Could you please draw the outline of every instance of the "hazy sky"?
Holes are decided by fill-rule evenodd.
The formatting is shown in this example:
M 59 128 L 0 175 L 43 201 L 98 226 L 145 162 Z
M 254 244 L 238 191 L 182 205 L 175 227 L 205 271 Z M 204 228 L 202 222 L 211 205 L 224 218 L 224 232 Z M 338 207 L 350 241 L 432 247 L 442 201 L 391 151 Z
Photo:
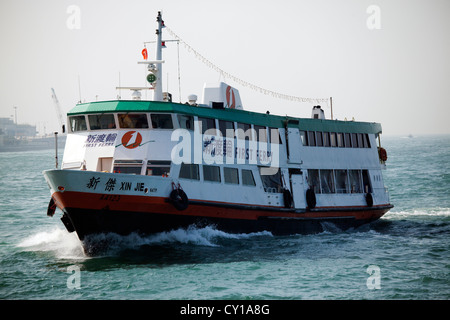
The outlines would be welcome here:
M 35 125 L 49 133 L 59 128 L 50 88 L 55 89 L 64 114 L 78 102 L 80 93 L 83 101 L 107 100 L 116 99 L 120 76 L 122 86 L 143 86 L 147 72 L 144 66 L 138 65 L 144 41 L 155 41 L 156 13 L 162 9 L 164 22 L 185 41 L 212 62 L 227 72 L 246 81 L 269 90 L 301 97 L 333 97 L 333 110 L 335 117 L 382 123 L 384 135 L 409 134 L 450 133 L 450 0 L 261 0 L 257 1 L 241 0 L 214 1 L 200 0 L 128 1 L 86 0 L 0 0 L 0 88 L 0 117 L 11 117 L 16 105 L 18 121 Z M 239 89 L 244 109 L 260 112 L 268 110 L 273 114 L 310 117 L 312 104 L 291 102 L 270 97 L 240 86 L 206 66 L 180 44 L 181 101 L 186 102 L 188 95 L 194 93 L 201 97 L 204 82 L 215 82 L 222 80 Z M 177 43 L 168 43 L 162 54 L 166 62 L 163 67 L 164 90 L 169 89 L 175 101 L 179 102 Z M 154 59 L 154 46 L 148 44 L 149 58 Z M 131 93 L 122 91 L 122 98 L 129 98 Z M 330 117 L 330 109 L 325 106 L 326 116 Z M 162 38 L 172 39 L 166 31 Z

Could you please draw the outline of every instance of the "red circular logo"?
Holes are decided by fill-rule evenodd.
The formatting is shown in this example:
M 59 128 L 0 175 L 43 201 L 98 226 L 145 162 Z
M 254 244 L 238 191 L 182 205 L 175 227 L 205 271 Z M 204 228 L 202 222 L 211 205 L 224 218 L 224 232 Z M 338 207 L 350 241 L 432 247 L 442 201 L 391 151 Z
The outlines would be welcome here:
M 127 131 L 123 136 L 121 141 L 123 146 L 126 148 L 131 149 L 133 149 L 139 146 L 141 146 L 140 145 L 142 141 L 142 137 L 140 133 L 136 131 Z

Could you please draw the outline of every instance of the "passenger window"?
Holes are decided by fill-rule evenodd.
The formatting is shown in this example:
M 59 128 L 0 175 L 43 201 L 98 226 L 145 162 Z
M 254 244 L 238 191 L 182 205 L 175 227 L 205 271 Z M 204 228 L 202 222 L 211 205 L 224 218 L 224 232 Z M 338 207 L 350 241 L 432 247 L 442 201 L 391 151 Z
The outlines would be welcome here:
M 179 124 L 180 128 L 190 130 L 194 130 L 194 121 L 192 116 L 179 114 L 178 117 Z
M 198 164 L 186 164 L 182 163 L 181 166 L 180 171 L 179 178 L 190 179 L 195 180 L 199 180 L 199 171 Z
M 253 175 L 252 171 L 250 170 L 243 169 L 242 172 L 242 184 L 244 185 L 251 186 L 255 186 L 256 184 Z
M 323 139 L 322 132 L 316 132 L 316 145 L 319 147 L 323 146 Z
M 281 176 L 280 169 L 278 169 L 276 173 L 271 175 L 265 175 L 261 174 L 261 169 L 262 171 L 263 167 L 260 167 L 260 174 L 262 182 L 265 192 L 276 193 L 281 193 L 283 188 L 282 189 Z
M 315 169 L 308 169 L 308 182 L 309 186 L 314 192 L 318 194 L 321 193 L 320 183 L 319 174 L 319 170 Z
M 119 124 L 120 128 L 149 128 L 146 114 L 118 114 L 118 116 Z
M 238 170 L 239 169 L 235 168 L 224 167 L 224 179 L 225 183 L 234 184 L 239 184 Z
M 151 121 L 153 129 L 173 129 L 173 126 L 171 114 L 151 114 Z
M 238 133 L 237 135 L 239 139 L 245 139 L 252 140 L 253 136 L 252 137 L 252 132 L 250 124 L 241 123 L 237 123 L 237 129 Z
M 350 148 L 352 147 L 351 141 L 351 137 L 350 133 L 345 133 L 345 137 L 344 135 L 345 141 L 345 147 Z
M 349 190 L 348 185 L 348 179 L 347 170 L 335 170 L 336 186 L 336 192 L 339 193 L 348 193 Z
M 113 172 L 115 173 L 119 173 L 132 174 L 139 175 L 141 174 L 142 166 L 142 161 L 140 160 L 116 160 L 114 163 Z
M 147 162 L 147 168 L 146 175 L 151 176 L 160 176 L 167 177 L 170 175 L 171 161 L 170 161 L 151 160 Z
M 210 118 L 206 118 L 198 117 L 199 124 L 201 124 L 201 130 L 202 134 L 205 134 L 206 131 L 210 129 L 217 129 L 216 128 L 215 119 Z M 211 130 L 207 133 L 212 134 L 213 130 Z M 215 134 L 215 133 L 213 134 L 214 136 Z
M 331 147 L 337 147 L 337 137 L 335 132 L 331 132 L 333 133 L 330 133 L 330 143 Z
M 269 128 L 270 143 L 277 144 L 281 144 L 281 141 L 279 132 L 278 128 L 273 128 L 269 127 L 268 130 Z
M 266 127 L 262 126 L 254 125 L 254 129 L 256 134 L 256 140 L 259 142 L 267 142 L 267 132 Z
M 91 130 L 110 129 L 115 129 L 116 127 L 114 116 L 113 114 L 101 114 L 97 115 L 89 115 L 88 117 L 90 128 Z
M 337 137 L 338 147 L 342 147 L 346 146 L 344 144 L 344 140 L 343 133 L 337 133 Z
M 326 147 L 330 147 L 330 133 L 328 132 L 323 132 L 323 146 Z
M 358 142 L 357 135 L 356 133 L 352 133 L 351 135 L 352 139 L 352 144 L 353 148 L 358 148 Z
M 87 130 L 87 127 L 85 117 L 86 116 L 82 115 L 80 116 L 73 116 L 69 117 L 69 121 L 71 130 L 72 132 L 83 131 Z
M 231 138 L 234 138 L 234 133 L 235 135 L 234 128 L 234 122 L 231 121 L 219 120 L 219 129 L 223 137 L 227 137 L 227 132 L 228 132 L 232 135 L 228 136 Z M 227 131 L 228 129 L 229 131 Z
M 300 131 L 300 138 L 303 146 L 308 146 L 307 132 L 304 131 Z
M 357 135 L 358 143 L 358 147 L 360 148 L 364 148 L 363 138 L 363 134 L 359 133 Z
M 316 146 L 315 132 L 313 131 L 309 131 L 307 132 L 308 134 L 308 145 L 311 146 Z
M 320 170 L 321 183 L 322 193 L 326 194 L 333 193 L 335 192 L 334 179 L 333 174 L 333 170 Z
M 364 134 L 364 146 L 365 148 L 369 148 L 371 147 L 370 143 L 369 136 L 368 134 Z
M 350 183 L 351 193 L 362 193 L 361 183 L 360 170 L 349 170 L 349 179 Z
M 220 182 L 221 181 L 220 176 L 220 167 L 218 166 L 203 165 L 203 180 L 206 181 Z

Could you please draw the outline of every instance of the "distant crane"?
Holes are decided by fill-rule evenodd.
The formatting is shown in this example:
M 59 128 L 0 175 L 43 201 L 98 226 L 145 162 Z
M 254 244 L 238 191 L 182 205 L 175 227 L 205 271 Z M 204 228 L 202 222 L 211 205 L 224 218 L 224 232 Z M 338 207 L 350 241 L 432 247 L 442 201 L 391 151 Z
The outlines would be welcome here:
M 60 127 L 61 129 L 62 127 L 62 133 L 66 132 L 65 131 L 65 127 L 62 114 L 60 105 L 58 100 L 56 96 L 55 90 L 52 88 L 51 87 L 52 92 L 52 96 L 55 106 L 56 112 L 58 119 Z

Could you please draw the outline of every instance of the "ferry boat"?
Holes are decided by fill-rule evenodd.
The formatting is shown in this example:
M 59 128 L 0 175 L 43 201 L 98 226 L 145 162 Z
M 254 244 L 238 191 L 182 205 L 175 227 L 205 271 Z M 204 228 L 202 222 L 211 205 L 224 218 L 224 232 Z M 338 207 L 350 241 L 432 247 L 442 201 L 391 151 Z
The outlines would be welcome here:
M 142 61 L 149 69 L 148 81 L 153 92 L 153 101 L 141 100 L 140 91 L 148 88 L 133 88 L 133 99 L 95 102 L 77 104 L 67 115 L 68 133 L 61 168 L 43 172 L 52 193 L 47 214 L 53 216 L 57 207 L 62 211 L 62 221 L 69 232 L 76 232 L 81 241 L 94 234 L 111 233 L 126 235 L 136 232 L 143 235 L 190 227 L 211 225 L 228 233 L 247 233 L 268 231 L 275 235 L 318 233 L 331 224 L 342 230 L 355 228 L 378 219 L 393 207 L 383 181 L 382 171 L 387 159 L 386 150 L 380 146 L 382 129 L 379 123 L 327 120 L 321 106 L 314 106 L 310 119 L 244 111 L 238 90 L 225 83 L 205 84 L 201 101 L 197 103 L 197 96 L 190 95 L 188 104 L 171 102 L 170 94 L 162 92 L 162 31 L 165 25 L 159 12 L 157 22 L 156 61 Z

